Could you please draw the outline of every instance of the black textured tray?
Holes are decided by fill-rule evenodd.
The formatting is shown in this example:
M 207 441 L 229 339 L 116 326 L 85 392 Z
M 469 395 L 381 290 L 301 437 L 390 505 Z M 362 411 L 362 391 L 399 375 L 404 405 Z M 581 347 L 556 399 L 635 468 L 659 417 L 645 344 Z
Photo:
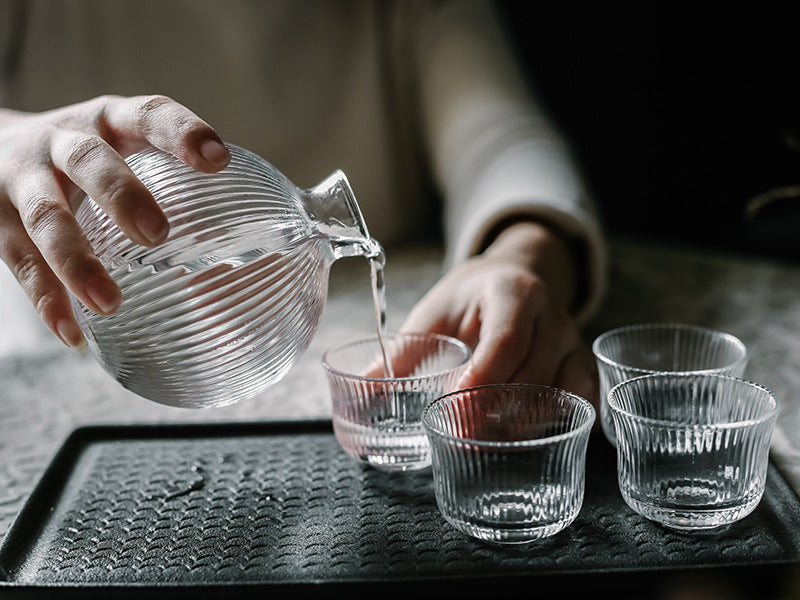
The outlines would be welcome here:
M 335 596 L 350 591 L 408 594 L 422 589 L 486 593 L 521 582 L 542 591 L 635 589 L 640 599 L 680 575 L 740 578 L 742 586 L 754 584 L 758 598 L 768 598 L 768 588 L 784 586 L 800 560 L 800 501 L 776 469 L 771 465 L 766 494 L 753 514 L 719 532 L 689 535 L 671 532 L 636 515 L 623 502 L 617 488 L 613 449 L 600 435 L 590 439 L 585 502 L 576 522 L 556 536 L 521 546 L 497 546 L 466 537 L 448 525 L 437 512 L 430 471 L 413 474 L 385 473 L 356 463 L 338 447 L 329 421 L 202 425 L 99 426 L 76 429 L 53 460 L 0 545 L 0 597 L 131 597 L 140 595 L 173 597 L 285 597 L 290 592 Z

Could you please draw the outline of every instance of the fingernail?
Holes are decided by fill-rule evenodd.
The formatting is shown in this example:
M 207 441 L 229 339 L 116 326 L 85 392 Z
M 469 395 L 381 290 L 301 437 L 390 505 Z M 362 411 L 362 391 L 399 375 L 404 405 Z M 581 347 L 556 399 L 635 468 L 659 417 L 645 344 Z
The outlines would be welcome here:
M 228 150 L 222 143 L 214 139 L 207 139 L 200 144 L 200 152 L 204 159 L 212 165 L 216 167 L 223 167 L 227 165 L 230 157 Z
M 81 353 L 85 351 L 87 347 L 87 342 L 82 333 L 79 327 L 74 321 L 67 319 L 62 319 L 57 322 L 56 328 L 60 338 L 67 346 Z
M 120 305 L 122 301 L 122 296 L 120 291 L 116 285 L 101 276 L 96 276 L 87 282 L 86 287 L 86 293 L 104 314 L 109 314 L 115 311 Z
M 143 207 L 138 210 L 134 217 L 134 223 L 140 233 L 152 244 L 157 244 L 163 241 L 167 236 L 169 229 L 169 224 L 165 217 L 159 212 L 148 207 Z

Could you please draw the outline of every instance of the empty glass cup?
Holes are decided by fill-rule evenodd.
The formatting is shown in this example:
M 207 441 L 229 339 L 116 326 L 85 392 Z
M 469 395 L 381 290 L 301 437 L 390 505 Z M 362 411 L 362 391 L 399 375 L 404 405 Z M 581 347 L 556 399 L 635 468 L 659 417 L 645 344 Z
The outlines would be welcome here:
M 382 247 L 370 237 L 351 188 L 343 172 L 337 171 L 317 186 L 307 190 L 297 188 L 271 164 L 244 149 L 229 144 L 231 162 L 225 170 L 212 174 L 197 172 L 166 152 L 151 150 L 132 155 L 127 160 L 133 172 L 153 194 L 171 223 L 170 235 L 162 245 L 154 248 L 139 246 L 127 238 L 108 215 L 87 197 L 75 214 L 98 257 L 122 290 L 123 303 L 116 315 L 97 315 L 73 298 L 73 307 L 92 352 L 100 364 L 126 388 L 156 402 L 183 407 L 219 406 L 252 397 L 282 378 L 305 350 L 316 332 L 327 297 L 329 268 L 334 260 L 346 256 L 360 255 L 383 262 Z
M 385 336 L 385 350 L 393 371 L 392 375 L 385 371 L 381 344 L 378 336 L 347 342 L 326 351 L 322 359 L 332 398 L 332 418 L 335 436 L 344 450 L 358 460 L 384 470 L 417 470 L 429 467 L 431 463 L 430 446 L 420 421 L 422 410 L 428 402 L 454 389 L 471 356 L 470 348 L 458 339 L 442 335 L 415 333 L 393 333 Z
M 650 323 L 625 326 L 610 330 L 597 337 L 592 347 L 597 362 L 600 382 L 601 424 L 605 436 L 612 444 L 616 444 L 614 423 L 608 407 L 607 395 L 611 388 L 622 381 L 644 375 L 662 372 L 697 372 L 741 377 L 748 362 L 747 349 L 741 340 L 729 333 L 693 325 L 674 323 Z
M 444 518 L 461 532 L 485 541 L 511 544 L 528 542 L 556 534 L 574 521 L 582 506 L 584 495 L 586 450 L 595 414 L 593 406 L 581 397 L 557 388 L 522 384 L 497 384 L 456 391 L 437 399 L 428 405 L 422 414 L 422 422 L 431 443 L 434 484 L 437 503 Z
M 766 481 L 771 437 L 780 408 L 779 402 L 770 391 L 759 385 L 742 379 L 719 375 L 662 373 L 639 377 L 620 383 L 610 391 L 608 401 L 616 429 L 619 488 L 626 503 L 639 514 L 668 527 L 681 530 L 711 529 L 740 520 L 754 510 L 763 495 Z

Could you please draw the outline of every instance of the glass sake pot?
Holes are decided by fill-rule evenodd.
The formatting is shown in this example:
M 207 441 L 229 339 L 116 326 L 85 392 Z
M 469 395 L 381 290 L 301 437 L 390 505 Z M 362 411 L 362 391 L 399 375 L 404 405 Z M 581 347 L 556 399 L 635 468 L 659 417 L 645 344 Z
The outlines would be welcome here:
M 168 239 L 156 248 L 143 247 L 129 240 L 109 217 L 87 196 L 75 214 L 98 257 L 122 290 L 123 303 L 115 315 L 96 315 L 73 297 L 73 307 L 95 359 L 124 387 L 155 402 L 182 407 L 222 406 L 252 397 L 283 378 L 308 346 L 317 329 L 327 297 L 330 265 L 341 257 L 362 255 L 375 261 L 384 260 L 381 245 L 371 238 L 346 176 L 338 170 L 312 189 L 299 189 L 272 165 L 245 149 L 228 144 L 232 160 L 227 168 L 215 174 L 199 173 L 164 151 L 150 150 L 130 156 L 127 161 L 134 173 L 151 191 L 172 224 Z

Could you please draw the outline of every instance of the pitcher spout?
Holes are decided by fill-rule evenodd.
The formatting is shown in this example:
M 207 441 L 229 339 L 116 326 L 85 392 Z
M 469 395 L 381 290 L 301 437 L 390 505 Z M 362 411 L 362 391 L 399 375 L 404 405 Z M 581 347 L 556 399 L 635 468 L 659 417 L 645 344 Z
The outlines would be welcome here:
M 351 186 L 344 172 L 338 169 L 314 187 L 303 191 L 303 199 L 306 212 L 318 230 L 330 240 L 335 258 L 360 255 L 370 256 L 380 253 L 380 246 L 371 237 Z

